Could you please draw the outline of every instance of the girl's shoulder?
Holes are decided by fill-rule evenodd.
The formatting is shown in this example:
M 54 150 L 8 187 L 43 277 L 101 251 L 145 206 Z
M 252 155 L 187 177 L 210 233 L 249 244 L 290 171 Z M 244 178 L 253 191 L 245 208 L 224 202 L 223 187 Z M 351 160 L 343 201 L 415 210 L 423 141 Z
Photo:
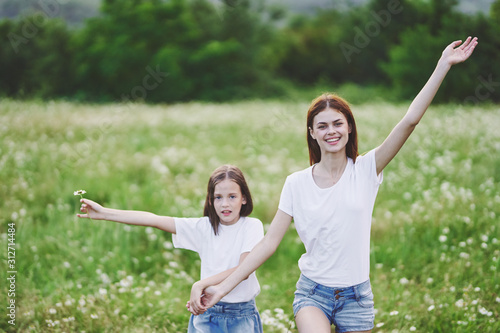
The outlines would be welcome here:
M 260 220 L 260 219 L 252 217 L 247 216 L 242 218 L 242 223 L 248 225 L 255 225 L 262 226 L 263 224 Z
M 242 218 L 242 230 L 244 231 L 245 237 L 251 238 L 258 237 L 263 237 L 264 233 L 264 227 L 262 222 L 258 218 L 248 217 L 248 216 Z
M 176 228 L 180 226 L 181 227 L 196 229 L 202 229 L 211 228 L 210 219 L 206 216 L 202 216 L 204 217 L 191 217 L 187 218 L 181 217 L 175 217 L 174 219 L 176 226 Z
M 261 220 L 259 220 L 259 219 L 255 217 L 246 216 L 242 219 L 247 223 L 258 223 L 262 224 Z
M 307 178 L 311 174 L 313 166 L 315 165 L 313 165 L 304 169 L 294 172 L 291 174 L 287 176 L 287 180 L 294 180 L 303 178 Z
M 177 221 L 187 223 L 199 223 L 203 224 L 204 223 L 209 223 L 209 218 L 208 216 L 204 216 L 202 217 L 174 217 L 174 220 Z

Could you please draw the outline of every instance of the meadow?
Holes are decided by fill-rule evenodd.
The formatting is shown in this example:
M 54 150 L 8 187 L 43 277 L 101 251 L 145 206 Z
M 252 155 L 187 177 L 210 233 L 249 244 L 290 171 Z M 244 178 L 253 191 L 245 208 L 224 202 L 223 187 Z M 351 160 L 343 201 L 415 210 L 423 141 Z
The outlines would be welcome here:
M 100 105 L 53 102 L 3 100 L 0 109 L 0 242 L 2 251 L 0 304 L 2 311 L 0 331 L 11 332 L 186 332 L 189 315 L 185 308 L 192 283 L 199 278 L 199 259 L 195 253 L 172 248 L 171 235 L 158 230 L 109 222 L 77 219 L 80 198 L 72 193 L 83 188 L 87 192 L 84 196 L 109 207 L 150 211 L 162 215 L 191 217 L 202 215 L 208 177 L 217 166 L 228 163 L 238 165 L 246 175 L 256 206 L 252 215 L 268 226 L 276 211 L 282 186 L 287 175 L 309 166 L 305 135 L 305 118 L 308 102 L 250 101 L 223 104 L 191 103 L 171 105 L 117 104 Z M 500 223 L 500 111 L 498 105 L 433 105 L 399 154 L 385 170 L 373 217 L 371 248 L 371 279 L 375 296 L 376 319 L 374 332 L 500 332 Z M 299 274 L 297 260 L 303 252 L 303 247 L 292 225 L 277 251 L 257 272 L 262 291 L 256 300 L 267 332 L 295 332 L 292 309 L 293 294 Z M 379 102 L 352 105 L 357 122 L 360 152 L 366 152 L 379 145 L 406 111 L 407 105 Z M 16 300 L 15 326 L 10 324 L 7 309 L 10 299 Z M 9 296 L 8 271 L 16 271 L 15 295 Z M 8 258 L 8 242 L 15 240 L 15 259 Z

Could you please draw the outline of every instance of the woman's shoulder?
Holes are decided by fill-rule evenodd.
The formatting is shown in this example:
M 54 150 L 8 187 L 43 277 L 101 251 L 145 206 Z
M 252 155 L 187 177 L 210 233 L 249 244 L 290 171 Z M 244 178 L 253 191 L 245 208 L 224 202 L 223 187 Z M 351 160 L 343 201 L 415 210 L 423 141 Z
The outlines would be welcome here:
M 369 151 L 361 154 L 359 156 L 358 155 L 354 164 L 370 163 L 370 161 L 375 159 L 375 150 L 377 149 L 373 149 Z

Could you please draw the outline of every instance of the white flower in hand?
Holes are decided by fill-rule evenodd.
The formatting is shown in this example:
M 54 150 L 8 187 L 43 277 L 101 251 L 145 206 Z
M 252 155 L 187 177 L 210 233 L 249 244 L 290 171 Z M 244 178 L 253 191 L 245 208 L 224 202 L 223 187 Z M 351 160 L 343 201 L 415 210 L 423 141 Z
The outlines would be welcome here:
M 84 190 L 77 190 L 79 191 L 74 191 L 74 194 L 75 196 L 80 195 L 81 198 L 83 198 L 83 194 L 84 194 L 88 193 Z

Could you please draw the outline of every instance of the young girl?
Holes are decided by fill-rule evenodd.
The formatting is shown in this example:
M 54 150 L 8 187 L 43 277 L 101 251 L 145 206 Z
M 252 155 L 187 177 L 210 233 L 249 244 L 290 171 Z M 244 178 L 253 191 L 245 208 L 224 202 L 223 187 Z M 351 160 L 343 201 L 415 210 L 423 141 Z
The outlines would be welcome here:
M 220 283 L 240 264 L 252 249 L 264 237 L 263 227 L 260 220 L 248 217 L 254 208 L 249 188 L 241 171 L 235 166 L 225 165 L 215 169 L 209 180 L 203 218 L 176 218 L 156 215 L 148 212 L 119 210 L 106 208 L 88 199 L 82 199 L 81 211 L 86 214 L 77 214 L 78 217 L 112 221 L 135 225 L 155 227 L 173 234 L 173 245 L 177 248 L 185 248 L 199 253 L 201 260 L 201 280 L 193 285 L 192 294 L 199 295 L 207 286 Z M 195 316 L 191 315 L 188 332 L 249 332 L 262 333 L 262 323 L 254 300 L 260 289 L 255 273 L 250 272 L 247 277 L 210 310 L 201 315 Z
M 329 333 L 333 323 L 337 332 L 370 332 L 374 325 L 374 303 L 369 277 L 370 238 L 371 218 L 375 200 L 382 177 L 382 171 L 398 152 L 421 119 L 451 66 L 464 61 L 471 55 L 478 41 L 470 37 L 461 45 L 461 41 L 455 41 L 446 47 L 434 71 L 428 81 L 412 103 L 403 119 L 398 123 L 383 143 L 363 156 L 358 156 L 356 124 L 348 104 L 337 96 L 326 94 L 315 99 L 310 106 L 307 116 L 307 138 L 311 167 L 288 176 L 283 188 L 278 210 L 265 237 L 251 252 L 244 262 L 227 278 L 219 284 L 205 288 L 203 297 L 198 299 L 201 293 L 193 296 L 192 313 L 202 313 L 257 268 L 275 252 L 293 218 L 298 233 L 307 250 L 298 261 L 301 275 L 298 281 L 293 306 L 298 332 Z

